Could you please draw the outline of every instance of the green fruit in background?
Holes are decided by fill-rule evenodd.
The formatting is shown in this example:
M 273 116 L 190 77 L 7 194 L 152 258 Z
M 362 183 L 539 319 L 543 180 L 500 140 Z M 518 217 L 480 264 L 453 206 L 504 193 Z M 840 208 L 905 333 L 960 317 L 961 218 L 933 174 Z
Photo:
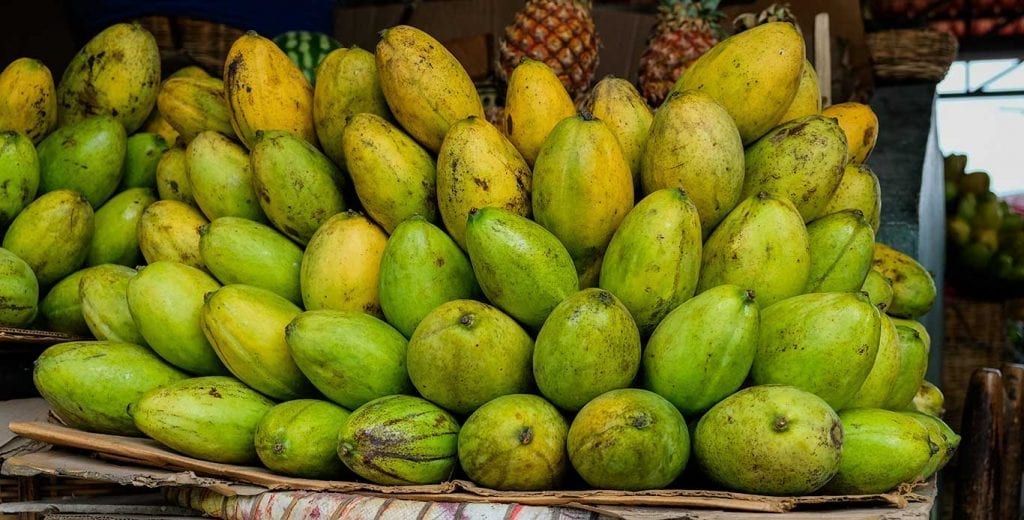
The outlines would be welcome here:
M 995 251 L 987 245 L 979 242 L 972 242 L 960 251 L 958 256 L 961 262 L 966 266 L 977 271 L 984 272 L 993 256 Z
M 864 284 L 867 274 L 871 269 L 873 256 L 874 232 L 864 219 L 859 210 L 850 210 L 831 214 L 814 221 L 807 226 L 810 250 L 810 275 L 804 292 L 857 292 Z
M 81 278 L 89 268 L 85 268 L 74 272 L 56 283 L 43 298 L 39 303 L 39 312 L 48 330 L 65 333 L 74 336 L 87 336 L 91 334 L 82 313 L 79 287 Z
M 533 374 L 540 392 L 553 403 L 564 410 L 577 411 L 595 397 L 611 390 L 628 387 L 636 376 L 640 363 L 641 344 L 639 332 L 628 311 L 610 292 L 592 287 L 570 296 L 557 306 L 545 322 L 538 335 L 533 357 Z
M 901 483 L 913 481 L 922 472 L 937 446 L 930 443 L 928 430 L 912 417 L 898 412 L 876 409 L 852 409 L 839 412 L 843 430 L 843 448 L 838 472 L 825 488 L 829 494 L 871 494 L 888 492 Z
M 482 486 L 499 490 L 550 490 L 560 485 L 568 467 L 566 444 L 569 425 L 556 408 L 538 395 L 514 394 L 496 398 L 477 409 L 464 423 L 458 436 L 458 458 L 464 471 L 472 481 Z
M 82 312 L 89 329 L 97 339 L 146 345 L 146 343 L 131 315 L 127 299 L 127 285 L 137 274 L 136 270 L 125 266 L 110 264 L 104 264 L 88 270 L 82 276 L 79 285 Z
M 697 286 L 702 252 L 702 239 L 700 222 L 696 206 L 680 188 L 655 191 L 643 199 L 627 215 L 609 243 L 601 265 L 599 286 L 615 295 L 630 311 L 642 335 L 647 336 L 669 312 L 692 296 Z
M 892 302 L 893 291 L 891 281 L 878 272 L 872 269 L 869 270 L 861 287 L 861 291 L 867 294 L 870 302 L 883 313 Z
M 124 128 L 114 118 L 107 116 L 94 116 L 57 129 L 39 144 L 38 149 L 40 168 L 40 194 L 62 189 L 69 189 L 82 194 L 95 209 L 99 207 L 116 191 L 121 179 L 127 139 Z
M 761 307 L 766 307 L 780 300 L 801 294 L 807 283 L 810 271 L 810 255 L 807 231 L 802 218 L 789 199 L 772 197 L 762 193 L 741 202 L 722 222 L 705 243 L 697 292 L 702 292 L 719 285 L 730 284 L 753 290 Z
M 29 138 L 19 133 L 11 131 L 1 131 L 0 136 L 0 230 L 4 230 L 25 207 L 35 198 L 40 182 L 40 165 L 36 150 Z
M 36 362 L 33 373 L 35 387 L 60 419 L 72 427 L 88 431 L 120 435 L 141 435 L 128 412 L 129 405 L 150 390 L 188 377 L 164 362 L 147 348 L 133 344 L 99 341 L 85 341 L 58 344 L 45 349 Z
M 331 400 L 349 409 L 354 409 L 372 400 L 389 395 L 412 393 L 412 387 L 406 370 L 407 342 L 401 334 L 386 323 L 368 314 L 352 311 L 320 310 L 301 313 L 286 326 L 285 335 L 292 359 L 313 385 Z
M 902 318 L 917 318 L 927 313 L 931 308 L 936 297 L 936 289 L 934 281 L 930 273 L 912 257 L 904 253 L 880 243 L 875 243 L 873 269 L 892 281 L 893 291 L 893 300 L 891 304 L 886 310 L 887 314 Z
M 880 319 L 881 325 L 878 350 L 872 368 L 861 387 L 846 405 L 847 408 L 880 408 L 885 405 L 903 368 L 902 349 L 899 344 L 899 339 L 896 326 L 887 315 L 881 314 Z
M 421 398 L 402 395 L 394 395 L 373 400 L 353 411 L 343 427 L 338 439 L 338 454 L 347 467 L 359 476 L 377 484 L 389 485 L 436 484 L 450 478 L 457 463 L 459 425 L 450 414 Z
M 677 307 L 658 325 L 647 344 L 643 354 L 643 386 L 663 396 L 687 416 L 697 415 L 738 390 L 749 373 L 757 347 L 759 313 L 753 292 L 733 285 L 724 285 L 708 290 Z
M 910 410 L 940 418 L 945 411 L 944 404 L 945 400 L 942 391 L 933 384 L 927 381 L 923 381 L 908 408 Z
M 157 190 L 156 177 L 157 166 L 163 153 L 170 147 L 163 137 L 156 133 L 140 132 L 128 137 L 126 141 L 126 149 L 123 166 L 123 173 L 118 190 L 125 190 L 133 188 L 148 188 L 152 190 Z
M 35 319 L 38 311 L 39 285 L 35 275 L 29 265 L 8 250 L 0 248 L 0 326 L 11 327 L 22 327 L 27 325 Z
M 227 285 L 208 295 L 200 314 L 202 330 L 220 359 L 232 374 L 251 387 L 275 399 L 286 400 L 309 396 L 315 390 L 292 359 L 285 337 L 285 328 L 302 310 L 282 297 L 268 290 L 246 285 Z
M 171 200 L 185 203 L 193 207 L 198 207 L 193 195 L 188 172 L 187 156 L 184 148 L 177 146 L 164 151 L 158 162 L 155 177 L 158 194 L 161 200 Z
M 529 392 L 532 386 L 531 358 L 534 346 L 530 336 L 512 319 L 493 307 L 473 300 L 455 300 L 441 305 L 429 313 L 420 323 L 408 344 L 408 373 L 413 384 L 422 396 L 444 408 L 460 414 L 468 414 L 490 400 L 503 395 Z
M 186 168 L 192 195 L 197 205 L 211 221 L 223 217 L 239 217 L 262 223 L 268 222 L 259 204 L 254 186 L 249 156 L 245 149 L 226 136 L 214 131 L 204 131 L 191 141 L 185 151 Z
M 126 294 L 129 309 L 141 335 L 153 350 L 170 363 L 188 372 L 199 375 L 224 375 L 228 373 L 202 331 L 200 317 L 205 295 L 220 288 L 220 284 L 204 271 L 179 263 L 163 261 L 157 261 L 143 268 L 128 282 Z
M 348 211 L 333 216 L 321 225 L 306 247 L 301 264 L 300 283 L 302 297 L 306 310 L 327 309 L 364 312 L 382 318 L 379 294 L 381 259 L 388 240 L 386 233 L 376 224 L 358 213 Z
M 959 180 L 962 191 L 980 196 L 990 192 L 991 180 L 987 172 L 969 172 Z
M 881 212 L 881 192 L 878 178 L 868 166 L 861 164 L 849 164 L 845 168 L 842 178 L 835 192 L 820 214 L 827 215 L 845 210 L 860 210 L 875 232 L 879 231 Z
M 642 490 L 658 489 L 668 486 L 682 473 L 689 459 L 690 441 L 684 418 L 672 404 L 655 393 L 638 389 L 620 389 L 605 393 L 586 404 L 573 419 L 567 438 L 567 449 L 572 466 L 590 486 L 599 489 Z
M 86 261 L 86 265 L 93 266 L 104 264 L 116 264 L 132 267 L 139 265 L 143 260 L 139 245 L 137 227 L 145 209 L 157 200 L 152 190 L 148 188 L 130 188 L 114 196 L 95 212 L 94 219 L 95 230 Z
M 245 284 L 269 290 L 296 304 L 302 304 L 300 286 L 300 269 L 304 250 L 273 228 L 247 219 L 235 217 L 221 217 L 200 229 L 199 249 L 205 267 L 223 284 Z
M 138 429 L 158 442 L 186 455 L 207 461 L 234 464 L 253 464 L 258 462 L 254 441 L 256 429 L 260 421 L 274 405 L 272 401 L 233 378 L 224 376 L 208 376 L 184 380 L 165 385 L 148 392 L 131 405 L 129 411 Z
M 282 33 L 273 38 L 273 42 L 279 46 L 285 53 L 299 68 L 311 85 L 315 82 L 317 69 L 323 59 L 332 51 L 341 47 L 340 43 L 328 35 L 313 31 L 295 30 Z
M 26 207 L 11 224 L 4 236 L 2 246 L 26 262 L 32 268 L 41 287 L 48 286 L 77 270 L 85 261 L 94 232 L 94 212 L 86 199 L 77 193 L 69 190 L 59 190 L 42 195 Z
M 487 298 L 504 311 L 531 329 L 538 330 L 553 309 L 564 299 L 578 290 L 579 282 L 572 258 L 557 238 L 537 223 L 503 209 L 487 207 L 470 214 L 467 226 L 467 249 L 477 280 Z
M 266 413 L 257 425 L 254 436 L 255 449 L 260 461 L 272 471 L 291 476 L 318 479 L 337 479 L 347 471 L 337 454 L 337 442 L 340 431 L 351 412 L 331 403 L 312 399 L 301 399 L 282 403 L 275 406 Z
M 904 410 L 911 404 L 924 379 L 927 368 L 929 347 L 918 331 L 897 322 L 896 326 L 898 338 L 898 343 L 901 353 L 901 366 L 899 374 L 894 382 L 890 393 L 883 407 L 892 410 Z
M 974 218 L 976 214 L 978 205 L 978 197 L 973 193 L 966 193 L 961 196 L 957 205 L 955 213 L 955 217 L 961 219 L 969 224 Z
M 916 412 L 904 412 L 907 416 L 911 417 L 928 430 L 929 442 L 937 448 L 933 452 L 928 462 L 922 470 L 918 477 L 926 480 L 939 471 L 954 455 L 960 443 L 960 436 L 954 433 L 950 427 L 937 417 Z
M 179 201 L 161 200 L 149 205 L 144 211 L 139 221 L 137 230 L 140 249 L 147 263 L 154 263 L 161 260 L 177 262 L 201 269 L 205 269 L 200 251 L 200 229 L 209 222 L 192 206 Z
M 847 293 L 811 293 L 787 299 L 762 309 L 758 349 L 754 359 L 751 374 L 755 384 L 780 384 L 792 386 L 819 396 L 836 410 L 846 405 L 862 385 L 873 367 L 878 349 L 880 333 L 880 315 L 863 294 Z
M 766 385 L 744 389 L 718 403 L 701 418 L 696 429 L 693 448 L 695 457 L 706 474 L 726 488 L 744 492 L 773 495 L 807 495 L 824 486 L 837 472 L 844 445 L 844 430 L 836 413 L 820 398 L 810 393 L 788 386 Z
M 398 225 L 388 240 L 380 261 L 380 276 L 379 293 L 381 309 L 388 321 L 406 337 L 411 337 L 417 326 L 429 312 L 443 303 L 459 299 L 473 299 L 481 293 L 468 259 L 455 242 L 443 230 L 420 217 L 413 217 Z

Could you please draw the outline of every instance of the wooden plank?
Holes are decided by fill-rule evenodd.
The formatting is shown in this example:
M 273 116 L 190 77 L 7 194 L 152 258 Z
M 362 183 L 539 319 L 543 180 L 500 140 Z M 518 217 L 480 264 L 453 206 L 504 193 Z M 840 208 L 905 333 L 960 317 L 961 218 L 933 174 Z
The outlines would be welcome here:
M 1006 398 L 1006 409 L 1004 418 L 1003 437 L 1000 460 L 1002 468 L 1000 477 L 1001 487 L 1000 517 L 1005 520 L 1017 520 L 1020 516 L 1020 508 L 1022 473 L 1024 466 L 1022 462 L 1022 442 L 1024 442 L 1024 429 L 1021 424 L 1024 419 L 1024 365 L 1006 363 L 1001 369 Z
M 818 77 L 819 88 L 822 99 L 822 106 L 826 107 L 832 104 L 832 66 L 830 17 L 827 11 L 816 15 L 814 21 L 814 57 L 815 71 Z
M 992 368 L 980 368 L 973 373 L 966 397 L 962 425 L 962 439 L 959 456 L 958 479 L 954 503 L 953 517 L 958 520 L 987 520 L 995 517 L 999 511 L 999 496 L 1000 492 L 999 475 L 1003 415 L 1004 411 L 1004 390 L 1000 371 Z

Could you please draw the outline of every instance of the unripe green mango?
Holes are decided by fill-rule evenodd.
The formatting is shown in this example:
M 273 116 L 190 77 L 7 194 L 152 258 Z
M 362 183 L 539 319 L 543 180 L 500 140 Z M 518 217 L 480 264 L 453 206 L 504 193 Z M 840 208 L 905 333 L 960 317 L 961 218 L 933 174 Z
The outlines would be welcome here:
M 182 202 L 193 207 L 197 207 L 189 179 L 186 149 L 176 145 L 164 152 L 158 162 L 155 177 L 159 198 L 163 200 L 170 200 Z
M 955 454 L 961 441 L 961 437 L 954 432 L 946 423 L 936 416 L 917 412 L 904 412 L 904 414 L 914 419 L 928 430 L 930 442 L 938 447 L 932 455 L 919 476 L 920 479 L 927 479 L 943 468 Z
M 909 328 L 917 332 L 917 333 L 924 345 L 926 351 L 930 351 L 931 341 L 930 335 L 926 327 L 919 321 L 911 319 L 905 319 L 894 317 L 890 315 L 890 317 L 895 325 L 902 327 Z
M 534 219 L 561 241 L 572 258 L 582 282 L 585 270 L 599 261 L 614 233 L 633 205 L 634 197 L 632 177 L 628 165 L 615 136 L 605 123 L 585 114 L 564 119 L 556 125 L 544 141 L 534 164 L 532 202 Z
M 824 399 L 833 409 L 841 409 L 852 399 L 867 377 L 874 364 L 880 340 L 880 314 L 867 300 L 864 295 L 851 293 L 812 293 L 786 299 L 770 306 L 762 308 L 758 350 L 753 363 L 751 374 L 755 384 L 782 384 L 796 387 L 815 394 Z
M 845 135 L 835 119 L 814 115 L 780 125 L 749 146 L 745 153 L 745 174 L 742 193 L 744 198 L 765 192 L 775 197 L 788 198 L 801 214 L 805 222 L 809 222 L 824 214 L 824 210 L 840 183 L 847 161 L 847 147 Z
M 930 273 L 912 257 L 902 252 L 880 243 L 876 243 L 874 249 L 873 269 L 892 281 L 893 299 L 886 312 L 894 317 L 914 319 L 924 315 L 930 310 L 936 297 L 936 286 Z
M 88 328 L 97 339 L 102 340 L 147 345 L 133 319 L 128 306 L 126 292 L 129 281 L 137 275 L 136 270 L 125 266 L 110 264 L 104 264 L 88 270 L 82 276 L 79 283 L 79 288 L 82 312 Z
M 85 261 L 94 232 L 94 213 L 89 203 L 81 194 L 68 190 L 58 190 L 42 195 L 27 206 L 13 221 L 5 234 L 2 246 L 29 264 L 42 287 L 48 286 L 77 270 Z
M 851 409 L 840 412 L 844 436 L 843 448 L 838 472 L 825 488 L 830 494 L 871 494 L 888 492 L 900 484 L 914 480 L 923 470 L 936 447 L 930 442 L 928 430 L 914 419 L 901 413 L 877 409 Z
M 529 335 L 513 320 L 494 307 L 471 300 L 456 300 L 441 305 L 424 317 L 408 344 L 408 373 L 413 384 L 422 396 L 444 408 L 460 414 L 467 414 L 498 396 L 528 392 L 532 387 L 531 357 L 534 345 Z
M 169 147 L 165 139 L 157 133 L 141 132 L 127 137 L 122 177 L 118 190 L 126 190 L 132 188 L 148 188 L 153 190 L 157 189 L 156 178 L 157 166 L 163 154 Z
M 640 334 L 626 307 L 609 292 L 601 289 L 590 288 L 569 296 L 554 309 L 538 333 L 533 358 L 533 374 L 540 392 L 555 405 L 569 411 L 576 411 L 598 396 L 609 391 L 630 386 L 639 371 L 641 356 Z
M 896 326 L 888 316 L 880 313 L 880 330 L 879 345 L 873 366 L 861 387 L 846 405 L 845 408 L 881 408 L 885 406 L 889 397 L 894 389 L 894 385 L 901 376 L 903 365 L 902 354 L 903 350 L 900 345 Z
M 90 268 L 86 268 L 74 272 L 53 285 L 49 291 L 39 303 L 39 312 L 45 322 L 47 330 L 65 333 L 74 336 L 88 336 L 90 331 L 82 313 L 79 286 L 82 275 Z
M 189 456 L 208 461 L 232 464 L 256 464 L 258 460 L 254 441 L 256 428 L 260 421 L 273 406 L 272 401 L 233 378 L 225 376 L 206 376 L 179 381 L 149 391 L 133 404 L 129 411 L 139 430 L 160 443 Z
M 186 203 L 170 200 L 161 200 L 149 205 L 143 212 L 138 224 L 138 237 L 139 247 L 146 261 L 152 263 L 163 260 L 177 262 L 201 269 L 205 268 L 200 251 L 200 228 L 209 223 L 198 210 Z
M 61 420 L 74 428 L 101 433 L 137 436 L 141 435 L 128 412 L 128 407 L 146 392 L 169 383 L 188 378 L 185 374 L 173 368 L 148 349 L 134 344 L 101 341 L 84 341 L 58 344 L 48 348 L 40 355 L 34 366 L 33 379 L 36 388 Z
M 208 295 L 200 314 L 202 330 L 222 362 L 238 379 L 262 393 L 276 399 L 287 400 L 313 395 L 314 389 L 292 359 L 285 336 L 285 328 L 302 310 L 282 297 L 266 289 L 243 285 L 227 285 Z
M 429 153 L 399 128 L 378 115 L 362 112 L 351 117 L 344 131 L 342 142 L 346 168 L 351 176 L 355 191 L 365 211 L 390 234 L 403 220 L 417 215 L 431 222 L 436 222 L 438 218 L 435 162 Z
M 0 131 L 0 230 L 4 230 L 25 207 L 34 200 L 40 184 L 40 165 L 36 150 L 29 138 L 22 134 L 12 131 Z
M 809 241 L 805 225 L 797 210 L 788 199 L 759 194 L 743 201 L 728 215 L 705 242 L 697 291 L 699 293 L 719 285 L 730 284 L 754 290 L 759 305 L 763 308 L 779 301 L 802 293 L 809 277 L 810 269 Z
M 651 109 L 632 83 L 624 79 L 610 76 L 606 76 L 595 85 L 590 94 L 584 100 L 583 109 L 592 113 L 595 118 L 604 122 L 615 136 L 622 150 L 623 155 L 629 165 L 634 184 L 634 192 L 639 194 L 641 190 L 640 172 L 644 151 L 654 116 Z
M 300 274 L 301 292 L 305 308 L 309 310 L 328 309 L 361 311 L 381 318 L 379 293 L 381 258 L 388 238 L 381 228 L 362 215 L 350 211 L 330 217 L 317 231 L 309 242 L 303 255 Z
M 884 312 L 892 302 L 893 290 L 891 281 L 875 270 L 869 269 L 860 291 L 867 293 L 871 303 Z
M 686 416 L 698 415 L 738 390 L 750 371 L 757 348 L 759 313 L 753 292 L 734 285 L 722 285 L 705 292 L 680 305 L 667 315 L 654 331 L 644 350 L 642 371 L 644 387 L 665 397 Z
M 205 295 L 220 288 L 220 284 L 205 272 L 190 266 L 175 262 L 159 261 L 142 268 L 136 276 L 129 281 L 126 292 L 129 309 L 141 335 L 153 350 L 170 363 L 188 372 L 199 375 L 224 375 L 228 373 L 202 331 L 200 315 Z
M 337 439 L 342 427 L 349 416 L 349 411 L 328 402 L 311 399 L 302 399 L 281 403 L 270 409 L 258 423 L 254 436 L 255 448 L 260 461 L 272 471 L 291 476 L 316 479 L 337 479 L 345 474 L 346 468 L 337 455 Z
M 905 410 L 912 402 L 924 380 L 927 371 L 929 347 L 917 330 L 895 322 L 898 339 L 897 343 L 901 353 L 901 366 L 898 375 L 894 381 L 887 399 L 882 407 L 891 410 Z
M 262 223 L 268 222 L 259 204 L 253 184 L 249 155 L 245 149 L 220 133 L 212 131 L 204 131 L 191 141 L 185 151 L 186 167 L 192 195 L 201 211 L 211 220 L 223 217 L 239 217 Z
M 831 198 L 822 211 L 821 215 L 826 215 L 848 209 L 859 209 L 864 215 L 868 222 L 877 233 L 880 225 L 881 203 L 881 194 L 879 182 L 876 176 L 868 166 L 862 164 L 858 165 L 850 164 L 845 167 L 841 181 Z
M 221 217 L 200 229 L 200 252 L 205 267 L 223 284 L 244 284 L 267 289 L 298 305 L 302 303 L 300 288 L 300 270 L 303 252 L 294 242 L 270 227 L 244 218 L 234 217 Z
M 561 301 L 578 290 L 579 284 L 572 258 L 556 237 L 538 224 L 507 210 L 487 206 L 470 215 L 467 227 L 467 249 L 477 280 L 488 299 L 529 328 L 537 331 L 551 312 Z
M 945 399 L 941 390 L 929 381 L 923 381 L 921 386 L 916 393 L 908 410 L 914 411 L 940 418 L 941 418 L 945 411 L 944 405 Z
M 39 144 L 38 149 L 40 168 L 40 194 L 62 189 L 68 189 L 81 193 L 95 209 L 100 207 L 115 191 L 120 183 L 127 139 L 124 128 L 111 116 L 93 116 L 57 129 Z
M 828 215 L 814 221 L 807 226 L 810 251 L 810 274 L 804 292 L 857 292 L 864 284 L 867 273 L 871 271 L 874 242 L 874 232 L 858 210 L 849 210 Z
M 38 311 L 39 285 L 35 275 L 30 266 L 24 261 L 8 250 L 0 248 L 0 326 L 11 327 L 22 327 L 31 323 L 35 318 Z
M 666 188 L 682 188 L 694 203 L 699 213 L 703 236 L 707 237 L 730 211 L 741 201 L 744 171 L 743 145 L 735 123 L 726 110 L 708 94 L 696 90 L 670 94 L 655 115 L 641 161 L 641 177 L 644 195 Z
M 407 342 L 401 334 L 383 321 L 362 312 L 352 311 L 318 310 L 301 313 L 286 326 L 285 335 L 292 359 L 317 389 L 334 402 L 349 409 L 354 409 L 374 399 L 389 395 L 411 393 L 412 389 L 406 369 L 406 356 Z
M 150 188 L 130 188 L 114 196 L 95 212 L 94 220 L 95 231 L 86 260 L 86 265 L 93 266 L 104 264 L 116 264 L 132 267 L 139 265 L 143 261 L 138 239 L 138 224 L 145 209 L 158 200 Z
M 381 309 L 387 320 L 406 337 L 411 337 L 420 321 L 432 310 L 445 302 L 461 299 L 474 299 L 481 293 L 468 259 L 455 242 L 442 230 L 421 217 L 413 217 L 398 225 L 388 240 L 380 261 L 380 276 L 379 293 Z
M 250 154 L 254 186 L 260 205 L 268 219 L 284 234 L 303 245 L 307 243 L 322 223 L 332 216 L 347 209 L 343 198 L 344 181 L 340 170 L 317 149 L 300 137 L 281 131 L 258 132 Z
M 698 280 L 702 251 L 701 228 L 697 209 L 687 195 L 679 188 L 656 191 L 643 199 L 629 213 L 615 232 L 604 255 L 600 273 L 599 286 L 615 295 L 629 310 L 643 336 L 647 336 L 670 311 L 694 295 Z

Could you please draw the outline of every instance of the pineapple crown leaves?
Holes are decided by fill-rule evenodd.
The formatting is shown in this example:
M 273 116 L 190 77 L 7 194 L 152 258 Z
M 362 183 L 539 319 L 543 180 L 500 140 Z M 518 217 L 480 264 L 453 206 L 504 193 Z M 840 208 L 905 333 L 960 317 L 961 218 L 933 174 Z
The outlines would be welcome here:
M 733 21 L 734 32 L 738 33 L 766 23 L 779 21 L 788 22 L 794 25 L 799 33 L 801 32 L 799 24 L 788 3 L 773 3 L 758 13 L 744 13 L 736 17 Z
M 724 16 L 718 9 L 721 0 L 662 0 L 659 9 L 659 17 L 665 22 L 672 24 L 689 21 L 697 23 L 703 22 L 707 23 L 715 37 L 720 37 L 724 34 L 720 23 Z

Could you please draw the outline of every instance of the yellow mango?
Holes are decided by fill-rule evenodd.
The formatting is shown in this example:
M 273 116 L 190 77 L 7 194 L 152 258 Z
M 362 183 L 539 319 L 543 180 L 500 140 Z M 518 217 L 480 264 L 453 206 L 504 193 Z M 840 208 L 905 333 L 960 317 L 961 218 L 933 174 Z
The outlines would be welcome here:
M 342 140 L 345 129 L 353 115 L 366 112 L 387 119 L 391 117 L 380 83 L 380 79 L 373 54 L 357 47 L 337 49 L 328 54 L 318 67 L 313 102 L 313 115 L 316 132 L 324 153 L 340 167 L 345 167 L 345 157 Z
M 308 243 L 302 261 L 300 273 L 300 284 L 303 302 L 306 310 L 330 309 L 348 311 L 360 311 L 382 318 L 379 295 L 380 264 L 388 237 L 381 228 L 362 215 L 350 211 L 335 215 L 323 223 Z
M 224 96 L 224 83 L 219 79 L 210 77 L 202 78 L 179 77 L 167 80 L 160 90 L 157 100 L 157 106 L 162 116 L 171 127 L 175 129 L 186 143 L 191 142 L 200 132 L 212 130 L 229 137 L 235 136 L 231 123 L 230 114 Z
M 38 144 L 55 127 L 57 120 L 57 104 L 54 84 L 50 70 L 40 61 L 28 58 L 20 58 L 10 63 L 0 74 L 0 130 L 10 130 L 22 133 L 31 139 L 34 144 Z
M 880 225 L 881 195 L 879 181 L 874 173 L 865 165 L 848 164 L 845 168 L 843 175 L 835 192 L 829 200 L 821 214 L 823 216 L 849 209 L 859 209 L 877 234 Z
M 174 146 L 178 139 L 179 135 L 177 131 L 165 120 L 156 107 L 154 107 L 149 116 L 142 126 L 141 131 L 160 135 L 169 146 Z
M 848 102 L 829 106 L 822 111 L 823 116 L 837 119 L 840 126 L 846 134 L 849 150 L 849 156 L 852 164 L 859 165 L 865 162 L 873 150 L 877 139 L 879 123 L 877 117 L 869 105 L 853 102 Z
M 543 62 L 526 59 L 514 69 L 509 80 L 504 115 L 504 132 L 530 165 L 533 165 L 547 136 L 561 120 L 577 114 L 573 101 L 554 72 Z
M 188 163 L 186 149 L 182 147 L 174 147 L 163 152 L 157 164 L 155 178 L 158 195 L 161 200 L 172 200 L 182 202 L 191 206 L 198 207 L 194 198 L 188 172 Z
M 821 97 L 817 74 L 810 62 L 805 60 L 801 74 L 798 89 L 793 101 L 778 123 L 780 124 L 812 115 L 817 115 L 821 113 Z
M 650 108 L 631 83 L 623 79 L 609 76 L 601 80 L 594 88 L 591 94 L 584 102 L 584 108 L 592 113 L 593 117 L 604 122 L 616 137 L 633 176 L 635 192 L 640 192 L 640 172 L 644 146 L 647 140 L 654 116 Z
M 143 213 L 138 224 L 138 237 L 139 247 L 147 263 L 152 263 L 163 260 L 177 262 L 205 270 L 200 251 L 200 228 L 209 223 L 196 208 L 182 202 L 171 200 L 162 200 L 149 205 Z

